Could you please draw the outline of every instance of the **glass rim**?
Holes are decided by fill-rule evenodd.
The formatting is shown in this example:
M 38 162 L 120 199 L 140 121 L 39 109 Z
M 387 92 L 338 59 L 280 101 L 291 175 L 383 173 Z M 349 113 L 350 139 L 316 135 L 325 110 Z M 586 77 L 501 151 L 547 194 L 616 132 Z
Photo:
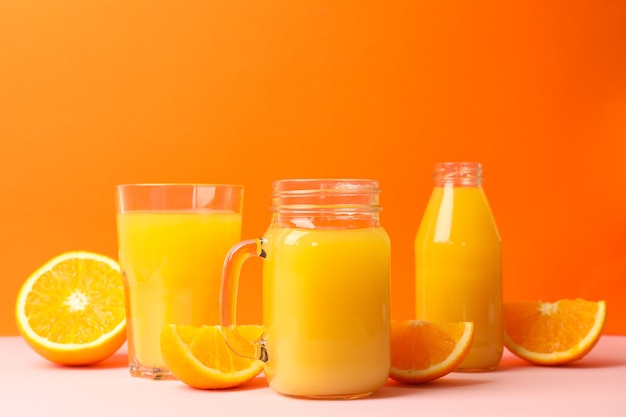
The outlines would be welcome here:
M 239 188 L 243 189 L 245 187 L 241 184 L 213 183 L 167 183 L 127 183 L 115 185 L 117 189 L 128 188 L 179 188 L 202 187 L 229 188 Z
M 450 167 L 475 168 L 479 168 L 482 169 L 483 165 L 482 162 L 470 160 L 468 161 L 462 160 L 464 161 L 442 161 L 434 163 L 434 169 L 438 169 Z
M 200 209 L 227 210 L 241 212 L 243 208 L 243 197 L 245 189 L 242 185 L 230 184 L 163 183 L 145 183 L 141 184 L 120 184 L 115 189 L 118 213 L 125 213 L 133 211 L 180 210 Z
M 276 180 L 272 181 L 272 196 L 287 194 L 295 195 L 299 194 L 316 193 L 381 193 L 379 180 L 366 178 L 288 178 Z M 311 186 L 305 187 L 309 185 L 316 185 L 315 187 Z M 287 186 L 292 184 L 292 187 Z
M 344 177 L 330 177 L 326 178 L 320 177 L 314 177 L 310 178 L 283 178 L 274 180 L 273 183 L 279 183 L 288 182 L 301 183 L 324 182 L 369 182 L 378 183 L 378 180 L 372 178 Z

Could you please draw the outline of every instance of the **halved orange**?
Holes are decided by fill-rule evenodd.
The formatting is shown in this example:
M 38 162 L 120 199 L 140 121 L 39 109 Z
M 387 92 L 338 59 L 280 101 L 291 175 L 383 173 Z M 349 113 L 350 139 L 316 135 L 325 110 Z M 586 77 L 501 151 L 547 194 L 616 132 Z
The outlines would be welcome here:
M 119 265 L 115 260 L 100 254 L 82 251 L 65 253 L 55 257 L 36 270 L 23 284 L 18 294 L 15 312 L 18 329 L 29 346 L 43 357 L 53 362 L 65 365 L 89 365 L 107 358 L 117 351 L 126 339 L 126 326 L 123 283 Z
M 402 383 L 415 384 L 427 382 L 441 377 L 456 369 L 469 353 L 474 335 L 474 324 L 470 322 L 460 322 L 440 323 L 421 320 L 391 321 L 391 363 L 390 378 Z
M 598 341 L 602 333 L 606 318 L 606 305 L 604 301 L 589 301 L 581 299 L 564 299 L 554 302 L 508 302 L 503 304 L 503 313 L 505 333 L 504 338 L 505 346 L 514 354 L 534 364 L 547 365 L 556 365 L 568 363 L 578 360 L 591 351 Z
M 261 361 L 245 358 L 233 352 L 226 344 L 219 325 L 198 327 L 183 325 L 168 324 L 163 328 L 161 336 L 161 352 L 165 363 L 167 367 L 175 377 L 186 384 L 199 389 L 221 389 L 230 388 L 242 385 L 254 379 L 263 369 Z M 261 334 L 263 327 L 256 325 L 242 325 L 237 327 L 241 335 L 250 340 L 258 338 Z

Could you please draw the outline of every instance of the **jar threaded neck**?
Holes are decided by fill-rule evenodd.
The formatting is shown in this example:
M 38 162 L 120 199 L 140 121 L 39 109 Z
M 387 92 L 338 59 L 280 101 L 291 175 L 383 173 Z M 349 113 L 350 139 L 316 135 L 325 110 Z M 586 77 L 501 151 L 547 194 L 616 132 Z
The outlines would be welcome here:
M 289 179 L 274 181 L 273 186 L 271 209 L 274 223 L 288 227 L 301 227 L 316 228 L 320 227 L 339 228 L 346 228 L 378 226 L 379 222 L 378 214 L 381 210 L 379 199 L 380 191 L 378 181 L 366 179 Z

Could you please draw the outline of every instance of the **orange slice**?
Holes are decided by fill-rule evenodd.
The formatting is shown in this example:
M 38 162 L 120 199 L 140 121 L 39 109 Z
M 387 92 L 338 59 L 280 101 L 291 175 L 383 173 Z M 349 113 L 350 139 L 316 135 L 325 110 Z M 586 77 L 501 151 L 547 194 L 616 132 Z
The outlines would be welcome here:
M 600 338 L 606 319 L 606 306 L 604 301 L 587 301 L 582 299 L 570 300 L 564 299 L 552 303 L 548 302 L 512 302 L 504 303 L 503 310 L 505 333 L 504 338 L 505 346 L 514 354 L 534 364 L 547 365 L 556 365 L 568 363 L 578 360 L 590 352 Z
M 255 378 L 262 370 L 262 362 L 240 356 L 232 351 L 225 342 L 219 326 L 206 326 L 198 327 L 170 324 L 164 327 L 161 336 L 161 352 L 166 366 L 177 379 L 193 387 L 203 389 L 223 389 L 239 386 Z M 238 327 L 239 331 L 243 337 L 251 340 L 260 337 L 262 330 L 261 326 L 255 325 L 243 325 Z
M 405 321 L 391 321 L 391 363 L 390 378 L 402 383 L 413 384 L 428 382 L 446 375 L 458 367 L 470 350 L 474 335 L 474 326 L 472 322 L 435 323 L 422 320 L 409 320 Z
M 65 365 L 87 365 L 103 360 L 117 351 L 126 339 L 125 328 L 126 324 L 125 315 L 123 282 L 118 263 L 104 255 L 88 252 L 68 252 L 53 258 L 34 272 L 23 284 L 18 294 L 15 312 L 18 329 L 29 346 L 43 357 L 53 362 Z

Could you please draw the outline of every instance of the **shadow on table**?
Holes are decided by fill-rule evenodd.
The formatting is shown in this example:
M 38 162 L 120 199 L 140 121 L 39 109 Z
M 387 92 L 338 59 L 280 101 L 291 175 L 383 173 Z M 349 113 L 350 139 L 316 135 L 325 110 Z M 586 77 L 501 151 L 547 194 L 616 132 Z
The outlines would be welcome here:
M 231 388 L 221 389 L 202 389 L 193 387 L 188 385 L 181 382 L 177 388 L 177 389 L 193 391 L 202 392 L 206 392 L 208 396 L 212 393 L 221 394 L 232 392 L 240 392 L 257 390 L 262 389 L 270 389 L 268 383 L 262 374 L 252 380 L 240 386 Z
M 423 384 L 412 385 L 404 384 L 389 379 L 386 384 L 373 395 L 359 399 L 358 401 L 363 401 L 417 395 L 426 391 L 435 390 L 461 388 L 484 384 L 490 382 L 483 380 L 475 380 L 456 378 L 452 374 L 431 382 Z M 259 390 L 271 390 L 267 381 L 261 374 L 253 380 L 241 386 L 222 390 L 204 390 L 192 387 L 181 383 L 177 389 L 204 392 L 210 395 L 212 393 L 220 393 L 237 392 Z M 300 398 L 299 401 L 343 401 L 341 400 L 335 400 L 313 399 Z M 280 395 L 272 391 L 272 395 Z M 294 398 L 286 396 L 284 398 Z
M 361 401 L 417 395 L 421 392 L 429 390 L 450 389 L 467 387 L 487 383 L 488 381 L 474 380 L 455 378 L 454 375 L 450 375 L 428 383 L 415 385 L 402 384 L 393 380 L 389 379 L 386 384 L 373 395 L 359 399 Z M 181 383 L 177 389 L 211 393 L 222 393 L 261 390 L 261 389 L 272 390 L 264 376 L 262 374 L 253 380 L 241 386 L 222 390 L 204 390 L 195 388 Z M 309 399 L 302 398 L 298 401 L 303 401 L 307 400 L 314 401 L 343 401 L 339 400 Z M 271 394 L 281 396 L 274 392 Z M 284 398 L 293 398 L 287 396 Z
M 457 389 L 489 383 L 489 381 L 455 377 L 455 373 L 452 373 L 433 381 L 425 383 L 412 385 L 400 383 L 391 379 L 389 379 L 383 388 L 369 398 L 375 399 L 417 395 L 421 392 L 445 389 Z
M 538 367 L 548 369 L 552 368 L 565 369 L 583 369 L 587 368 L 592 369 L 606 368 L 626 366 L 626 354 L 624 358 L 606 357 L 584 357 L 570 364 L 556 365 L 549 366 L 533 364 L 523 359 L 513 356 L 503 357 L 496 372 L 533 367 Z
M 90 368 L 95 369 L 101 369 L 122 368 L 128 368 L 128 355 L 125 353 L 120 353 L 118 352 L 106 359 L 90 366 Z
M 74 365 L 62 365 L 43 359 L 33 364 L 34 367 L 41 368 L 50 368 L 79 371 L 83 370 L 87 370 L 91 371 L 96 370 L 102 370 L 120 368 L 128 368 L 128 356 L 124 353 L 116 353 L 108 358 L 94 364 L 72 366 Z
M 626 357 L 622 359 L 620 358 L 595 358 L 583 358 L 578 361 L 568 365 L 560 366 L 563 368 L 574 368 L 578 369 L 591 368 L 591 369 L 596 368 L 626 367 Z

